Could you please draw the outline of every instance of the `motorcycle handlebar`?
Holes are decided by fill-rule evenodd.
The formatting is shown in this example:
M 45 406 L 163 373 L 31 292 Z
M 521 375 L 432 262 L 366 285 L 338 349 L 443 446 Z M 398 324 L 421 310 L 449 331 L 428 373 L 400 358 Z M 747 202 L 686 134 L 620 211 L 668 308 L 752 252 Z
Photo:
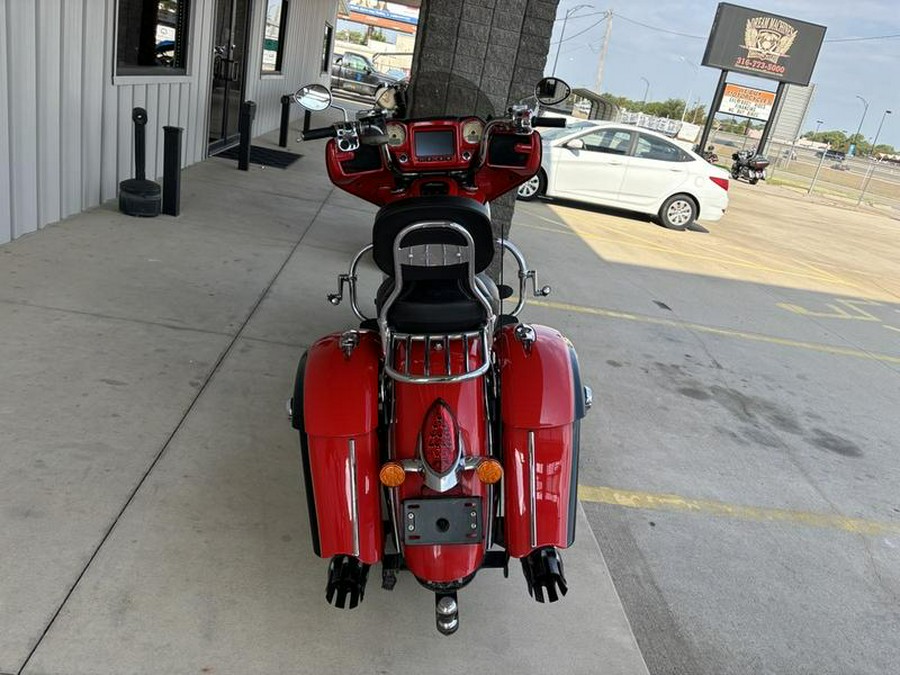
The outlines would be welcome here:
M 566 128 L 566 118 L 556 117 L 539 116 L 532 118 L 531 123 L 532 127 L 541 127 Z
M 338 134 L 336 130 L 333 126 L 329 127 L 306 130 L 301 133 L 302 138 L 304 141 L 321 139 L 334 137 Z

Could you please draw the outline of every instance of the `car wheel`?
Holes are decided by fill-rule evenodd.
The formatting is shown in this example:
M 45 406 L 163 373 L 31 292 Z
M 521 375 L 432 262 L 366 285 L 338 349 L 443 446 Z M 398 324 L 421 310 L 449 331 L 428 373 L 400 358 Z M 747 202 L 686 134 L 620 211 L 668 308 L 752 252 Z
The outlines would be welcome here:
M 536 175 L 524 183 L 520 185 L 517 191 L 517 198 L 524 201 L 532 201 L 543 195 L 546 189 L 546 177 L 543 169 L 540 169 Z
M 683 230 L 693 224 L 698 212 L 697 206 L 692 198 L 683 194 L 678 194 L 667 199 L 663 204 L 659 212 L 659 217 L 662 225 L 668 229 Z

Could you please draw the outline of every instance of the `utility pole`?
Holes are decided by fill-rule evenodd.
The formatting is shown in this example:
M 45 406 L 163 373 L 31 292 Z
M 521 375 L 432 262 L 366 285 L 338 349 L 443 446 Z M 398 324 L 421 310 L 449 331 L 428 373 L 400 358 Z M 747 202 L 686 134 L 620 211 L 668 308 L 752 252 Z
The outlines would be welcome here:
M 612 8 L 606 11 L 606 27 L 602 50 L 599 57 L 598 68 L 595 86 L 595 93 L 600 94 L 601 90 L 606 58 L 611 37 L 613 14 Z

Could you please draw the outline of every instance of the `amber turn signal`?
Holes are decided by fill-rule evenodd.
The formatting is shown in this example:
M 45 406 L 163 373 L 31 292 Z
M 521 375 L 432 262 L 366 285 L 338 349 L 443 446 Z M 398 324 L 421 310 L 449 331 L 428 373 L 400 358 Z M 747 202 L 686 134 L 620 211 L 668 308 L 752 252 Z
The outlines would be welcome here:
M 381 467 L 379 474 L 379 478 L 382 484 L 387 487 L 397 487 L 403 484 L 405 480 L 405 470 L 398 462 L 387 462 Z
M 489 484 L 495 484 L 503 477 L 503 470 L 500 462 L 495 459 L 484 459 L 477 465 L 476 472 L 478 478 L 482 483 Z

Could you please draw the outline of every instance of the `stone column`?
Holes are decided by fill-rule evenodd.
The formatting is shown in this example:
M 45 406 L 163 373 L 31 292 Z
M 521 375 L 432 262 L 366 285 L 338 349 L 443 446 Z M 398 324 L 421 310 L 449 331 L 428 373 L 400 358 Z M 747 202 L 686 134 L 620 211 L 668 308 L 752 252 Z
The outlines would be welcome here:
M 410 92 L 411 103 L 410 118 L 446 115 L 502 115 L 507 107 L 532 95 L 534 86 L 543 74 L 559 0 L 422 0 L 415 52 L 413 59 Z M 515 205 L 515 193 L 511 192 L 491 204 L 495 236 L 508 235 Z M 495 278 L 499 273 L 499 256 L 490 272 Z

